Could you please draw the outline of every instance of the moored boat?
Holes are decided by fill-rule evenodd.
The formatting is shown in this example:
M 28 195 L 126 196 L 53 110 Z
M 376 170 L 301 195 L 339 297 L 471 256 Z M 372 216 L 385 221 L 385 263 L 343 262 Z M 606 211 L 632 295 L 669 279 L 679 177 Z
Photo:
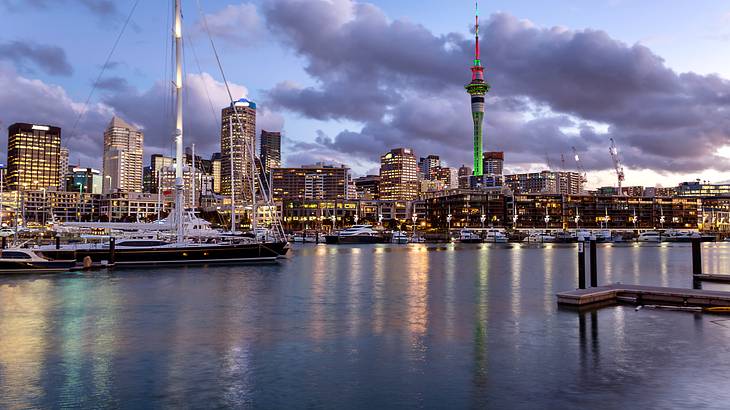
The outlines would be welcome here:
M 482 243 L 482 238 L 475 232 L 466 228 L 460 230 L 459 235 L 458 242 L 463 243 Z
M 371 225 L 353 225 L 334 234 L 329 235 L 325 235 L 325 242 L 328 244 L 360 244 L 381 243 L 386 242 L 384 236 L 379 232 L 373 229 Z
M 58 260 L 47 257 L 31 249 L 23 248 L 9 248 L 0 251 L 0 274 L 50 273 L 55 273 L 68 272 L 76 266 L 76 261 L 73 259 L 64 259 Z

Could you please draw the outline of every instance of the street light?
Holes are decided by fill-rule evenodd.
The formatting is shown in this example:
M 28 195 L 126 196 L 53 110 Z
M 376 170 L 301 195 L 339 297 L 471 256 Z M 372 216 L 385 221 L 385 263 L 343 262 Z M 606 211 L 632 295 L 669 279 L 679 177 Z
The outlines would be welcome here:
M 354 224 L 357 225 L 359 218 L 358 214 L 355 214 L 353 217 Z
M 487 218 L 487 216 L 483 214 L 480 216 L 481 228 L 484 229 L 484 225 Z
M 380 214 L 378 216 L 378 224 L 381 225 L 382 225 L 383 216 L 384 215 Z
M 450 224 L 452 219 L 452 215 L 453 214 L 449 213 L 446 218 L 447 222 L 447 238 L 449 237 L 450 231 Z

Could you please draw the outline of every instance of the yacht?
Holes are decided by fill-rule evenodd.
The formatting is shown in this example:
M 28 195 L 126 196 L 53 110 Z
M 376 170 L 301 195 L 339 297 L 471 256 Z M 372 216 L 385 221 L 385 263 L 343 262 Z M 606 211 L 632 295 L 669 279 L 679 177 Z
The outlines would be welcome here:
M 33 250 L 25 248 L 9 248 L 0 251 L 0 274 L 46 273 L 55 273 L 68 272 L 76 266 L 76 260 L 72 259 L 60 260 L 55 260 L 47 257 Z
M 458 242 L 463 243 L 481 243 L 482 239 L 477 233 L 471 230 L 465 228 L 460 230 L 459 235 Z
M 405 233 L 401 231 L 394 231 L 392 234 L 391 239 L 391 243 L 400 244 L 407 244 L 409 241 L 408 235 Z
M 125 239 L 102 244 L 83 244 L 40 248 L 41 253 L 55 259 L 62 259 L 70 256 L 77 261 L 83 261 L 87 256 L 94 262 L 122 265 L 204 264 L 209 263 L 272 262 L 288 253 L 288 244 L 278 220 L 274 219 L 274 228 L 270 231 L 261 231 L 256 228 L 256 217 L 252 222 L 253 238 L 238 237 L 234 236 L 226 238 L 221 233 L 210 229 L 211 225 L 185 210 L 184 166 L 176 166 L 175 171 L 174 207 L 169 217 L 150 224 L 110 224 L 96 223 L 95 226 L 108 229 L 151 230 L 160 232 L 160 239 Z M 173 40 L 175 49 L 175 71 L 178 77 L 174 83 L 176 108 L 174 118 L 170 118 L 175 130 L 176 164 L 184 164 L 183 102 L 182 49 L 182 21 L 181 0 L 175 0 Z M 231 107 L 237 110 L 241 107 L 255 107 L 255 104 L 245 99 L 231 101 Z M 253 190 L 250 203 L 252 215 L 257 215 L 257 191 Z M 271 201 L 263 189 L 263 202 L 270 206 Z M 253 157 L 254 147 L 250 145 L 246 147 Z M 228 125 L 233 129 L 232 117 Z M 232 193 L 231 204 L 236 203 Z M 257 178 L 254 172 L 249 178 Z M 235 219 L 235 211 L 230 214 Z M 232 221 L 232 229 L 237 225 Z
M 502 229 L 491 228 L 486 231 L 486 234 L 484 238 L 484 242 L 491 243 L 508 243 L 508 237 Z
M 658 232 L 654 231 L 641 232 L 637 239 L 638 242 L 651 242 L 656 243 L 661 242 L 662 239 L 660 234 Z
M 318 243 L 318 232 L 304 232 L 294 232 L 291 238 L 292 242 L 299 243 Z
M 540 232 L 532 232 L 522 241 L 530 243 L 550 243 L 555 242 L 555 236 L 548 233 Z
M 383 235 L 379 232 L 373 229 L 371 225 L 353 225 L 334 234 L 329 235 L 325 235 L 325 242 L 328 244 L 356 244 L 379 243 L 385 242 Z

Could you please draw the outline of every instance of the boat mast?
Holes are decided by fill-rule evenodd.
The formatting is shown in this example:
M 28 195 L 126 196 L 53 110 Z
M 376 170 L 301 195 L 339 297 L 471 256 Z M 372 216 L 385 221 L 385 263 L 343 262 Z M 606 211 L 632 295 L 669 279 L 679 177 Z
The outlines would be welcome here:
M 236 223 L 235 208 L 235 184 L 234 171 L 233 134 L 232 117 L 229 117 L 229 148 L 230 166 L 231 206 L 231 233 L 235 232 Z M 236 109 L 234 104 L 231 105 L 234 109 Z
M 182 29 L 181 0 L 175 0 L 174 33 L 176 70 L 175 79 L 176 103 L 176 128 L 175 132 L 176 152 L 175 187 L 175 206 L 177 237 L 177 242 L 183 242 L 184 238 L 184 231 L 183 216 L 184 202 L 183 169 L 184 165 L 183 156 L 183 123 L 182 74 Z
M 193 142 L 192 147 L 192 168 L 191 189 L 192 193 L 191 197 L 192 209 L 195 213 L 196 205 L 196 175 L 195 152 L 195 145 Z

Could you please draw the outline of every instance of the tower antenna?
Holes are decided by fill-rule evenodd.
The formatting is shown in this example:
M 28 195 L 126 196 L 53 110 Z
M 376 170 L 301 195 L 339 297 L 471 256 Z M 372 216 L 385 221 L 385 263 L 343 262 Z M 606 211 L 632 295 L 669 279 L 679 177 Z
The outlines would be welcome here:
M 473 123 L 473 175 L 480 178 L 483 174 L 483 162 L 482 158 L 483 152 L 483 134 L 482 127 L 484 115 L 484 106 L 485 96 L 489 89 L 489 85 L 484 79 L 484 68 L 481 63 L 480 57 L 479 36 L 479 17 L 478 0 L 475 3 L 475 54 L 472 68 L 471 66 L 472 78 L 470 83 L 465 86 L 467 92 L 471 97 L 471 107 Z

